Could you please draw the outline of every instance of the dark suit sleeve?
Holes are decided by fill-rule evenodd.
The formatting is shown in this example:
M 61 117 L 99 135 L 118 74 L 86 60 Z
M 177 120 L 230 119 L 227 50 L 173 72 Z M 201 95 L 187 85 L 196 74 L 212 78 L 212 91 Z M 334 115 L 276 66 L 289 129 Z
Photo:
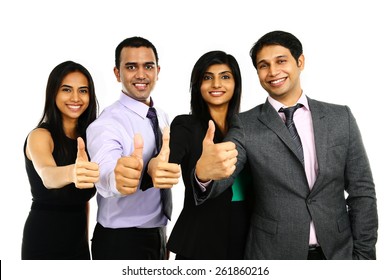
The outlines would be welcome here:
M 195 147 L 191 147 L 192 141 L 190 141 L 197 137 L 194 134 L 193 130 L 196 129 L 195 125 L 193 122 L 191 117 L 187 115 L 179 115 L 174 118 L 170 126 L 170 153 L 169 162 L 172 163 L 182 164 L 183 160 L 186 155 L 190 155 Z
M 345 173 L 346 192 L 348 193 L 347 202 L 351 225 L 354 245 L 353 259 L 376 259 L 375 245 L 377 240 L 378 219 L 375 187 L 369 162 L 363 143 L 361 135 L 355 119 L 347 106 L 347 111 L 349 115 L 350 134 L 347 159 Z
M 238 115 L 235 115 L 232 120 L 232 124 L 226 137 L 223 141 L 231 141 L 235 143 L 238 151 L 238 160 L 236 164 L 236 168 L 233 174 L 228 178 L 221 180 L 213 181 L 207 188 L 206 192 L 200 192 L 199 187 L 195 179 L 194 169 L 193 171 L 193 178 L 192 182 L 194 189 L 197 187 L 197 190 L 194 190 L 194 195 L 196 204 L 198 205 L 211 198 L 219 196 L 221 194 L 233 184 L 235 179 L 244 167 L 246 160 L 246 154 L 244 140 L 244 131 L 239 118 Z

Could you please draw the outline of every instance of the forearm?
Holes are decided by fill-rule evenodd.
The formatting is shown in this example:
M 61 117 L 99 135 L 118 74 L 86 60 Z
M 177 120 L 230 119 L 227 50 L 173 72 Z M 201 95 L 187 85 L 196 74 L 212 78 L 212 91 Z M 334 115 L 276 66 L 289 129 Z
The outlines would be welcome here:
M 102 164 L 100 167 L 101 169 L 99 181 L 95 184 L 97 191 L 101 196 L 106 198 L 111 197 L 117 197 L 122 196 L 116 187 L 116 183 L 114 171 L 115 166 L 111 167 L 111 168 L 106 166 L 109 164 Z
M 358 191 L 350 193 L 347 199 L 347 204 L 348 206 L 352 232 L 354 245 L 353 254 L 355 259 L 376 259 L 376 248 L 378 224 L 377 202 L 373 182 L 366 181 L 364 184 L 366 185 L 365 190 L 360 193 Z
M 376 259 L 376 244 L 377 240 L 378 218 L 376 208 L 377 208 L 375 199 L 371 199 L 371 201 L 367 201 L 364 197 L 364 202 L 366 205 L 365 210 L 361 209 L 359 212 L 355 211 L 350 211 L 350 217 L 352 225 L 352 231 L 354 242 L 354 247 L 353 252 L 354 258 L 359 259 Z
M 45 167 L 40 170 L 40 176 L 44 185 L 47 189 L 59 189 L 69 184 L 74 182 L 73 179 L 73 175 L 75 164 L 70 164 L 72 165 L 62 166 L 51 166 Z
M 95 141 L 91 141 L 88 150 L 91 157 L 91 161 L 96 162 L 99 166 L 99 180 L 95 184 L 97 192 L 102 196 L 106 198 L 111 197 L 117 197 L 122 195 L 119 192 L 116 187 L 115 173 L 114 171 L 119 159 L 121 158 L 123 151 L 118 147 L 110 145 L 110 140 L 106 140 L 106 145 L 103 145 L 102 142 Z
M 195 168 L 192 173 L 192 181 L 191 179 L 194 197 L 196 205 L 199 205 L 205 202 L 206 200 L 211 199 L 218 196 L 222 193 L 233 184 L 235 175 L 223 180 L 212 181 L 208 182 L 206 186 L 201 186 L 195 174 Z
M 350 137 L 348 154 L 345 171 L 346 181 L 346 190 L 348 193 L 347 201 L 354 243 L 354 258 L 359 259 L 375 259 L 376 255 L 375 248 L 377 240 L 378 220 L 376 195 L 375 186 L 368 158 L 363 143 L 361 135 L 356 122 L 349 109 L 347 109 L 350 116 Z

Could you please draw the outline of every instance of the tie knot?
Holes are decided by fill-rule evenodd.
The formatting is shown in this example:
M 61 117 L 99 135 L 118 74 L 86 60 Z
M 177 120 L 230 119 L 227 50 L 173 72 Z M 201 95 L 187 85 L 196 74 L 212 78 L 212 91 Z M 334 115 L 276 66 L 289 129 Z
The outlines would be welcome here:
M 303 105 L 298 103 L 294 106 L 284 108 L 280 108 L 279 112 L 283 112 L 285 114 L 286 118 L 286 120 L 292 120 L 293 118 L 293 116 L 296 110 L 302 107 L 303 107 Z
M 152 119 L 158 118 L 157 117 L 156 109 L 154 107 L 150 107 L 147 114 L 147 118 Z

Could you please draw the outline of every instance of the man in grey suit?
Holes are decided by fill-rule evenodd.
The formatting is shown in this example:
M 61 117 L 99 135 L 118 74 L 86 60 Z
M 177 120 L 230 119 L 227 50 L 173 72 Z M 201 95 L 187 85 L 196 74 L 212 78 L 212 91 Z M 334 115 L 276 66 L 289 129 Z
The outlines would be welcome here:
M 378 221 L 375 188 L 369 163 L 356 121 L 348 107 L 321 102 L 311 99 L 304 94 L 300 84 L 300 74 L 304 67 L 304 57 L 300 41 L 292 34 L 281 31 L 273 31 L 260 38 L 252 48 L 250 54 L 261 84 L 269 95 L 265 103 L 238 115 L 233 122 L 226 139 L 235 143 L 238 154 L 236 168 L 232 176 L 226 179 L 218 180 L 230 171 L 231 158 L 225 169 L 220 168 L 218 176 L 215 169 L 209 169 L 219 157 L 215 154 L 227 152 L 215 149 L 212 157 L 208 152 L 213 150 L 212 144 L 204 143 L 204 151 L 194 171 L 199 182 L 206 182 L 201 188 L 194 186 L 197 204 L 220 194 L 234 179 L 247 162 L 250 167 L 254 186 L 254 208 L 247 242 L 246 259 L 376 259 L 375 247 L 377 239 Z M 292 109 L 292 114 L 286 113 Z

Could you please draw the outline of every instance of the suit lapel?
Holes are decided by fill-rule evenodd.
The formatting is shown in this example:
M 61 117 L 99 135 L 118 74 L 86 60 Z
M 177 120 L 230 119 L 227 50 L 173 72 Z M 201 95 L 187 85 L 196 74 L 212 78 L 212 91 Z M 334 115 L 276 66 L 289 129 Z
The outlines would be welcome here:
M 317 160 L 318 164 L 318 175 L 315 183 L 312 189 L 311 195 L 318 189 L 317 185 L 320 185 L 322 177 L 321 174 L 321 170 L 323 170 L 326 165 L 327 157 L 328 128 L 328 124 L 326 116 L 326 108 L 319 102 L 308 98 L 308 101 L 312 116 L 314 135 L 315 144 Z
M 268 101 L 267 99 L 262 109 L 258 118 L 261 122 L 275 133 L 281 140 L 295 155 L 299 162 L 299 156 L 297 153 L 296 146 L 292 139 L 292 138 L 288 130 L 280 116 Z

